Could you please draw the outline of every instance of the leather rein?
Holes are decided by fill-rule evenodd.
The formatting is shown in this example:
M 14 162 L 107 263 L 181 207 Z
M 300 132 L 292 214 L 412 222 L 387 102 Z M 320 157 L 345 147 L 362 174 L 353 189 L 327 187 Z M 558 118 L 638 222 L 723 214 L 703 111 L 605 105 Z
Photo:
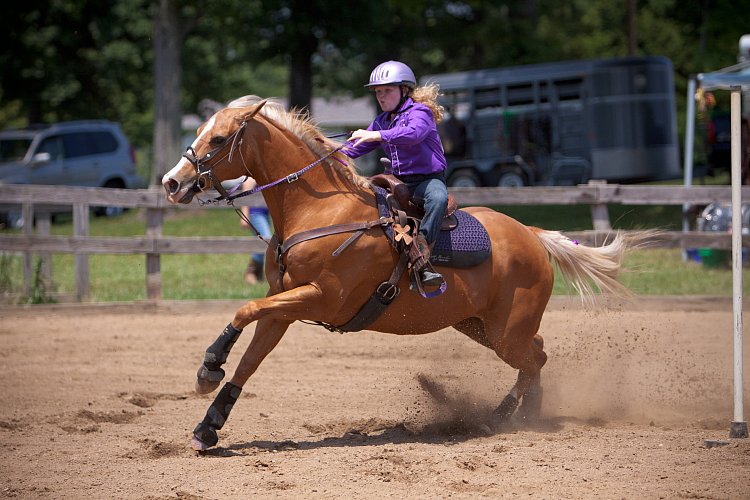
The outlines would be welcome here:
M 211 186 L 220 193 L 218 197 L 205 201 L 199 199 L 200 205 L 215 204 L 224 201 L 233 208 L 244 221 L 251 227 L 261 240 L 270 244 L 257 230 L 243 213 L 234 206 L 233 201 L 239 198 L 251 195 L 283 183 L 291 183 L 296 181 L 306 172 L 330 158 L 345 147 L 346 143 L 339 146 L 318 159 L 293 173 L 264 185 L 257 186 L 252 189 L 237 193 L 227 191 L 216 177 L 213 169 L 226 159 L 231 162 L 235 150 L 240 147 L 247 122 L 243 121 L 238 129 L 225 139 L 220 146 L 211 150 L 201 157 L 197 156 L 195 150 L 190 146 L 182 156 L 192 163 L 198 173 L 198 177 L 192 189 L 197 192 L 203 192 Z M 303 231 L 292 235 L 284 241 L 277 244 L 275 256 L 281 274 L 285 273 L 285 266 L 281 262 L 281 258 L 292 246 L 309 240 L 340 233 L 356 232 L 351 236 L 331 255 L 336 256 L 357 239 L 368 229 L 378 226 L 386 226 L 394 222 L 394 217 L 381 217 L 377 220 L 334 225 Z M 228 145 L 230 150 L 209 165 L 208 162 L 216 158 L 225 150 Z M 239 153 L 246 171 L 250 173 L 239 149 Z

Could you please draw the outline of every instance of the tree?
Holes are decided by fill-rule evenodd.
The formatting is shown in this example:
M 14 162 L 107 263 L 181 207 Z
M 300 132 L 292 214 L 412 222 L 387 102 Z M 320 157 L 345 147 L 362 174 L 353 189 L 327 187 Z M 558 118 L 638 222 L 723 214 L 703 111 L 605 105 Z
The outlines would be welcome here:
M 155 111 L 153 145 L 153 171 L 155 175 L 152 181 L 157 184 L 179 156 L 180 147 L 182 110 L 180 101 L 182 82 L 182 74 L 180 60 L 180 49 L 187 31 L 181 27 L 178 5 L 174 0 L 160 0 L 154 11 L 154 107 Z
M 687 76 L 733 64 L 739 36 L 747 31 L 739 2 L 656 0 L 613 2 L 601 0 L 501 0 L 493 3 L 480 0 L 385 0 L 352 4 L 339 0 L 29 0 L 21 4 L 0 3 L 0 17 L 5 22 L 0 37 L 0 128 L 71 119 L 104 118 L 120 121 L 135 146 L 154 147 L 158 158 L 153 181 L 179 157 L 179 122 L 182 111 L 193 112 L 204 97 L 224 102 L 242 95 L 289 96 L 291 104 L 307 108 L 313 95 L 364 94 L 363 85 L 371 68 L 386 59 L 400 59 L 411 64 L 417 75 L 560 60 L 622 56 L 628 54 L 627 5 L 636 5 L 637 33 L 630 40 L 639 55 L 667 55 L 674 63 L 678 95 L 684 95 Z M 163 6 L 166 25 L 157 29 L 154 24 Z M 177 43 L 161 46 L 163 34 Z M 165 64 L 163 52 L 170 51 Z

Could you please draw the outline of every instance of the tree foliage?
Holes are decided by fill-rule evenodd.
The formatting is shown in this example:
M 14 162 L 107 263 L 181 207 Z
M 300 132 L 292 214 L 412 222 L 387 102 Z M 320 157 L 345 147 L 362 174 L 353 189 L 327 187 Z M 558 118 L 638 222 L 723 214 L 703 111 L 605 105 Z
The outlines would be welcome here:
M 185 30 L 181 56 L 183 112 L 194 112 L 204 97 L 223 102 L 242 95 L 287 96 L 294 105 L 305 106 L 313 95 L 364 94 L 362 86 L 374 65 L 388 59 L 403 59 L 420 74 L 573 59 L 624 56 L 627 52 L 626 3 L 601 0 L 504 0 L 493 2 L 478 0 L 387 0 L 356 3 L 333 0 L 176 0 Z M 151 141 L 154 116 L 154 53 L 152 36 L 155 0 L 29 0 L 20 4 L 4 2 L 0 7 L 4 28 L 0 33 L 0 128 L 24 125 L 31 122 L 89 118 L 107 118 L 120 121 L 133 142 L 144 147 Z M 734 64 L 738 40 L 747 28 L 744 19 L 746 3 L 734 0 L 721 1 L 637 0 L 637 53 L 668 56 L 674 63 L 679 96 L 683 95 L 688 75 Z

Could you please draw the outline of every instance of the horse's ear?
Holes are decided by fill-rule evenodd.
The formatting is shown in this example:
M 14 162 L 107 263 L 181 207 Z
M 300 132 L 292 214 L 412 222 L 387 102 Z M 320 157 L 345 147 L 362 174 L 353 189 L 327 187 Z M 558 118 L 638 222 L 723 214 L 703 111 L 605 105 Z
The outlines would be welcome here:
M 263 107 L 267 102 L 266 98 L 257 104 L 251 106 L 249 110 L 241 117 L 241 121 L 247 121 L 253 118 Z

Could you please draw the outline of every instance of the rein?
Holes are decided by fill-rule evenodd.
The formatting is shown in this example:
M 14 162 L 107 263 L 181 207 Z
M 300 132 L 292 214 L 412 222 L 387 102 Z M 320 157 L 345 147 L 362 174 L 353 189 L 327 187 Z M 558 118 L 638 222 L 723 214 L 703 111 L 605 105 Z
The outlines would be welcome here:
M 247 125 L 247 121 L 243 121 L 238 129 L 225 139 L 220 146 L 211 150 L 201 157 L 197 156 L 195 151 L 190 145 L 182 156 L 193 164 L 198 174 L 198 178 L 193 189 L 199 192 L 205 189 L 201 187 L 202 179 L 207 178 L 213 188 L 219 192 L 219 196 L 205 201 L 198 198 L 200 206 L 216 204 L 223 200 L 233 208 L 238 215 L 256 234 L 259 238 L 267 244 L 269 243 L 254 226 L 246 215 L 234 206 L 233 201 L 239 198 L 251 195 L 285 182 L 290 183 L 297 181 L 299 177 L 312 168 L 326 160 L 348 145 L 345 143 L 334 149 L 322 157 L 295 172 L 275 181 L 235 194 L 237 188 L 227 191 L 216 177 L 213 169 L 226 158 L 231 162 L 234 152 L 242 143 L 242 137 Z M 210 165 L 205 164 L 230 144 L 229 152 Z M 240 151 L 240 156 L 247 172 L 248 170 L 244 158 Z M 342 136 L 347 134 L 339 134 L 333 137 Z
M 275 181 L 269 183 L 237 194 L 227 194 L 217 198 L 213 201 L 217 202 L 222 200 L 226 200 L 227 204 L 231 204 L 236 199 L 254 194 L 268 188 L 273 187 L 284 182 L 291 183 L 299 179 L 300 176 L 309 170 L 332 156 L 344 148 L 347 144 L 342 144 L 325 155 L 312 163 L 295 172 Z

